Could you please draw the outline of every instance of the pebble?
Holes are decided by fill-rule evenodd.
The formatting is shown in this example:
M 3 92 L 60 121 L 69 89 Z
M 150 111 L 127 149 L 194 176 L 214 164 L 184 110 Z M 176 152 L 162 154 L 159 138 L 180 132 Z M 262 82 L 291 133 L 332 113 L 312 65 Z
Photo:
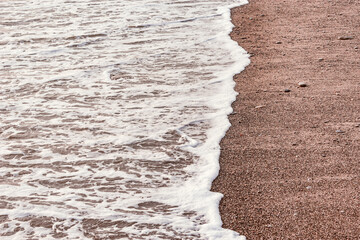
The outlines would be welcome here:
M 255 109 L 257 109 L 265 107 L 265 105 L 258 105 L 260 106 L 256 106 Z
M 355 48 L 354 46 L 354 49 L 358 49 L 357 45 Z
M 342 40 L 351 40 L 355 38 L 352 36 L 342 36 L 337 39 Z
M 282 42 L 281 41 L 277 41 L 276 44 L 282 44 Z
M 319 58 L 318 61 L 320 62 L 324 61 L 324 58 Z
M 308 86 L 307 83 L 303 82 L 299 82 L 298 85 L 301 87 L 307 87 Z
M 336 130 L 336 133 L 344 133 L 344 131 L 340 130 Z
M 289 89 L 284 89 L 284 92 L 289 93 L 287 92 L 291 92 L 291 90 Z

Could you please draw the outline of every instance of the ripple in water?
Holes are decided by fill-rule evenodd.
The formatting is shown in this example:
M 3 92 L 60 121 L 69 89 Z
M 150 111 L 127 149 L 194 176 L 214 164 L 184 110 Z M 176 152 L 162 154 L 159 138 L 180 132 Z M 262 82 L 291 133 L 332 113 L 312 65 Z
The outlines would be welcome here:
M 13 0 L 1 0 L 0 5 L 0 121 L 0 233 L 1 239 L 191 239 L 239 239 L 239 234 L 221 228 L 218 204 L 222 194 L 210 192 L 211 183 L 218 171 L 219 142 L 229 125 L 226 115 L 231 112 L 230 104 L 235 98 L 232 76 L 243 69 L 249 60 L 247 54 L 226 36 L 230 32 L 229 7 L 243 2 L 232 0 L 202 0 L 198 1 L 148 0 L 131 1 L 99 0 L 56 1 L 42 0 L 27 1 Z

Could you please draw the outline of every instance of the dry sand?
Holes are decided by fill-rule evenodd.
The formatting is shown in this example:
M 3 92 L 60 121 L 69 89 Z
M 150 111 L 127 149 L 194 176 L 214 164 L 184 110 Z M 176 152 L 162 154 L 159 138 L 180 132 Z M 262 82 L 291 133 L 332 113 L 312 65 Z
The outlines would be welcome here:
M 252 65 L 235 77 L 237 83 L 236 90 L 240 93 L 233 107 L 236 114 L 229 115 L 232 126 L 221 143 L 222 151 L 220 162 L 221 166 L 220 174 L 213 184 L 213 191 L 225 193 L 220 208 L 225 228 L 229 228 L 247 236 L 249 240 L 258 239 L 360 239 L 360 59 L 360 0 L 286 0 L 282 1 L 250 0 L 250 4 L 232 10 L 233 22 L 236 26 L 230 36 L 252 55 Z M 308 87 L 298 87 L 298 82 L 306 82 Z M 348 40 L 338 39 L 347 36 L 354 37 Z

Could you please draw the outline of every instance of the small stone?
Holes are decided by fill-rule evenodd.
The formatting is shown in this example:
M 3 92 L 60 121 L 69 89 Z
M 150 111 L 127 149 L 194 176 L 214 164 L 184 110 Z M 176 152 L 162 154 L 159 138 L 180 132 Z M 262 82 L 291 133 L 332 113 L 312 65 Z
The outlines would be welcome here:
M 313 187 L 310 186 L 307 186 L 306 189 L 309 190 Z
M 325 120 L 324 123 L 329 123 L 330 121 L 329 120 Z
M 318 61 L 320 62 L 324 61 L 324 58 L 319 58 Z
M 298 85 L 301 87 L 307 87 L 308 86 L 307 83 L 303 82 L 299 82 Z
M 355 125 L 356 128 L 359 128 L 360 126 L 360 124 Z
M 336 130 L 336 133 L 344 133 L 344 131 L 340 130 Z
M 284 92 L 289 93 L 287 92 L 291 92 L 291 90 L 289 89 L 284 89 Z
M 276 44 L 282 44 L 282 42 L 281 41 L 277 41 Z
M 354 49 L 358 49 L 357 45 L 356 47 L 355 45 Z
M 337 39 L 342 40 L 351 40 L 355 38 L 352 36 L 342 36 Z
M 256 106 L 255 109 L 257 109 L 264 108 L 266 106 L 264 105 L 258 105 L 260 106 Z
M 238 112 L 234 112 L 230 113 L 230 115 L 236 115 L 237 113 Z

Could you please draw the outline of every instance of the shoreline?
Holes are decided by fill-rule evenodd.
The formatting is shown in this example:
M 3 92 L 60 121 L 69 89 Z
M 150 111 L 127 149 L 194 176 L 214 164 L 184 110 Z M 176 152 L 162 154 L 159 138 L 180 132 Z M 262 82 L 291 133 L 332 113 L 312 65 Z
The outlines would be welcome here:
M 228 117 L 232 125 L 221 142 L 220 173 L 213 183 L 212 191 L 223 193 L 224 197 L 220 204 L 220 211 L 224 227 L 234 230 L 250 239 L 355 239 L 360 236 L 360 193 L 360 185 L 358 156 L 360 156 L 360 104 L 358 76 L 360 76 L 359 60 L 360 32 L 359 20 L 360 4 L 353 2 L 315 0 L 308 3 L 297 0 L 288 0 L 280 2 L 270 2 L 263 0 L 254 0 L 249 3 L 231 10 L 232 21 L 235 26 L 230 36 L 252 55 L 250 65 L 243 71 L 235 76 L 237 99 L 233 104 L 234 113 Z M 307 82 L 307 87 L 299 87 L 298 82 Z

